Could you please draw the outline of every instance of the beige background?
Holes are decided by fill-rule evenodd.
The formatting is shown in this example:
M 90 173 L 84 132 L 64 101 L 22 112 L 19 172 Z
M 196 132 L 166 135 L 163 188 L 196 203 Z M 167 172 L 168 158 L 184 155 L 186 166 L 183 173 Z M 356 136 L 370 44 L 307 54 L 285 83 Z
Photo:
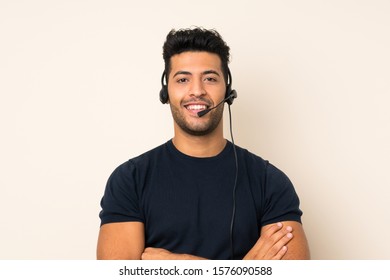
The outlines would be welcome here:
M 162 45 L 168 31 L 172 28 L 188 27 L 194 25 L 217 29 L 231 47 L 234 87 L 239 95 L 232 107 L 235 143 L 269 160 L 288 174 L 301 197 L 304 223 L 314 259 L 390 259 L 390 222 L 389 215 L 390 101 L 390 2 L 385 0 L 277 1 L 88 1 L 0 0 L 0 142 L 0 259 L 94 259 L 99 222 L 100 200 L 108 177 L 117 165 L 168 140 L 172 135 L 172 123 L 169 108 L 159 103 L 160 76 L 163 68 Z

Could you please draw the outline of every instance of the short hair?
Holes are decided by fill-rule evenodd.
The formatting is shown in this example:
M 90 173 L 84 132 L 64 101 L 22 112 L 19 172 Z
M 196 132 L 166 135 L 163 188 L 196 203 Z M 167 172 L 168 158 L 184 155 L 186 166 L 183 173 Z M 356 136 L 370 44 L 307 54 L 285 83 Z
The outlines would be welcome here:
M 203 51 L 213 53 L 218 55 L 221 61 L 221 66 L 226 83 L 228 83 L 228 73 L 229 71 L 228 66 L 230 55 L 230 49 L 217 31 L 213 29 L 208 30 L 200 27 L 192 28 L 176 30 L 172 29 L 168 34 L 165 42 L 163 46 L 163 57 L 165 64 L 165 71 L 167 81 L 171 68 L 171 57 L 177 54 L 188 51 Z

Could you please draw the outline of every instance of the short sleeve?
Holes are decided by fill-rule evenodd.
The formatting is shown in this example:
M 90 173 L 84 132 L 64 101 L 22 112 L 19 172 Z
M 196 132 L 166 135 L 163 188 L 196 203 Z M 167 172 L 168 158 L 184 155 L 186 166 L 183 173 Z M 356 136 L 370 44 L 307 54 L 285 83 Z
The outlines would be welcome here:
M 261 226 L 282 221 L 296 221 L 301 223 L 302 212 L 299 207 L 300 201 L 292 183 L 286 175 L 280 170 L 271 164 L 268 164 L 266 169 L 265 192 L 265 196 L 263 212 L 261 220 Z
M 116 168 L 109 178 L 107 182 L 104 194 L 101 200 L 101 207 L 102 209 L 99 215 L 101 221 L 101 225 L 108 223 L 118 222 L 137 221 L 143 222 L 143 218 L 141 216 L 139 204 L 139 199 L 137 191 L 136 173 L 136 169 L 134 165 L 130 160 Z

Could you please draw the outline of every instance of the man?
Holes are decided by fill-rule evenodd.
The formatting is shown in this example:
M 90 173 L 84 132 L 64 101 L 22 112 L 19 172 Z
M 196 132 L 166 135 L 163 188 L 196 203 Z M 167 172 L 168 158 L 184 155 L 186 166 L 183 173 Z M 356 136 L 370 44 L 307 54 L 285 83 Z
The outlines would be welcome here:
M 163 103 L 169 103 L 174 121 L 174 136 L 170 141 L 119 166 L 109 178 L 102 201 L 101 222 L 97 252 L 97 259 L 309 259 L 309 250 L 301 222 L 302 213 L 299 208 L 299 200 L 289 179 L 278 169 L 266 161 L 226 140 L 223 135 L 223 102 L 232 103 L 237 94 L 231 88 L 231 76 L 228 68 L 229 48 L 216 31 L 199 28 L 170 31 L 163 48 L 163 54 L 165 62 L 160 99 Z

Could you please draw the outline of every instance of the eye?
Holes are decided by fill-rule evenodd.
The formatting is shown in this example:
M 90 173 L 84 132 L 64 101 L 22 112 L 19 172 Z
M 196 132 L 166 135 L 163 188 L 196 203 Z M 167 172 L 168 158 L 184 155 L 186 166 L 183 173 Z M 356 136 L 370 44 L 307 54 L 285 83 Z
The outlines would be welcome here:
M 213 83 L 217 82 L 217 79 L 213 77 L 207 77 L 206 76 L 205 81 L 209 82 L 213 82 Z
M 177 80 L 177 83 L 184 83 L 188 82 L 188 79 L 186 78 L 181 78 Z

